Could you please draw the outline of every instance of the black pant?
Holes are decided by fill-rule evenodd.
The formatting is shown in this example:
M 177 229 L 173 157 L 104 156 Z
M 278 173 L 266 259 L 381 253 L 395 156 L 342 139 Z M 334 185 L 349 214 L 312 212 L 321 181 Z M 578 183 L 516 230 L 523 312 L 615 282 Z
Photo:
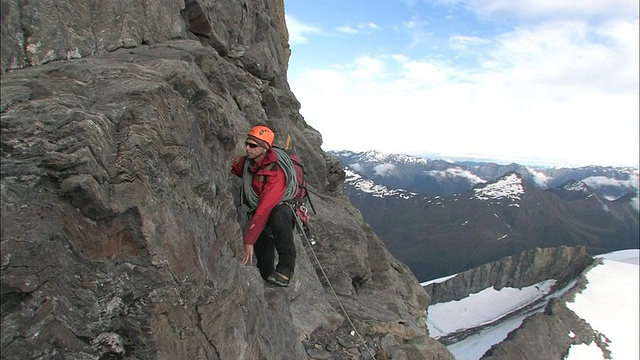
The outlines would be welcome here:
M 291 278 L 294 272 L 296 253 L 293 237 L 293 232 L 295 225 L 295 216 L 290 206 L 284 204 L 280 204 L 272 209 L 265 228 L 254 245 L 254 250 L 257 261 L 257 266 L 263 279 L 266 279 L 275 270 L 288 277 Z M 274 267 L 275 250 L 277 251 L 279 260 L 277 266 Z

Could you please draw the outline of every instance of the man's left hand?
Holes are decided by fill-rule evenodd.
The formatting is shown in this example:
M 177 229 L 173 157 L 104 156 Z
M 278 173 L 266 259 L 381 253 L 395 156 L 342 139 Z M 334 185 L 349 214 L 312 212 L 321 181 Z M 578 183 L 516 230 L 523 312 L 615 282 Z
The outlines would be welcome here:
M 251 264 L 252 262 L 254 252 L 253 245 L 244 245 L 244 256 L 242 261 L 243 265 Z

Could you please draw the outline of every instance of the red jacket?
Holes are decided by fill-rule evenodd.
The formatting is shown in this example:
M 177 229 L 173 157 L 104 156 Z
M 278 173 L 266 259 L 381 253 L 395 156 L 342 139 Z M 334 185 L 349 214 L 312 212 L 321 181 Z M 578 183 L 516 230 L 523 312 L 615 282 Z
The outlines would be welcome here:
M 254 245 L 259 236 L 264 229 L 271 212 L 274 207 L 280 203 L 284 195 L 286 187 L 286 179 L 285 174 L 281 167 L 277 164 L 277 154 L 270 149 L 267 152 L 261 162 L 257 164 L 253 164 L 249 169 L 253 176 L 252 187 L 259 198 L 258 206 L 250 220 L 244 238 L 244 244 L 249 245 Z M 242 178 L 246 156 L 236 156 L 233 160 L 232 168 L 231 172 L 236 175 Z

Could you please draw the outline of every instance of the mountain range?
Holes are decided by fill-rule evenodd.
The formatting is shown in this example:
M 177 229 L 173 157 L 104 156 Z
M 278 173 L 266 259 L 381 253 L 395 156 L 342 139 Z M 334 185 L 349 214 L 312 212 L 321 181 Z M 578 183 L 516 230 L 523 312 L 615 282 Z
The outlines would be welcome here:
M 429 195 L 451 196 L 465 191 L 478 184 L 487 182 L 497 178 L 508 172 L 516 172 L 527 182 L 540 189 L 548 189 L 562 186 L 570 181 L 581 181 L 600 196 L 608 200 L 615 200 L 629 193 L 636 194 L 638 190 L 638 168 L 628 167 L 595 166 L 575 167 L 560 167 L 528 166 L 515 163 L 504 165 L 493 162 L 464 161 L 458 162 L 426 158 L 403 154 L 385 154 L 379 151 L 356 152 L 346 150 L 342 151 L 330 151 L 329 154 L 340 160 L 343 164 L 361 176 L 387 188 L 398 189 Z
M 409 266 L 420 282 L 460 272 L 523 251 L 540 247 L 571 246 L 584 245 L 592 255 L 629 248 L 638 248 L 638 169 L 590 166 L 583 168 L 532 168 L 516 164 L 502 165 L 491 163 L 460 164 L 405 155 L 385 155 L 379 152 L 356 153 L 348 151 L 330 153 L 346 165 L 345 193 L 384 242 L 391 253 Z

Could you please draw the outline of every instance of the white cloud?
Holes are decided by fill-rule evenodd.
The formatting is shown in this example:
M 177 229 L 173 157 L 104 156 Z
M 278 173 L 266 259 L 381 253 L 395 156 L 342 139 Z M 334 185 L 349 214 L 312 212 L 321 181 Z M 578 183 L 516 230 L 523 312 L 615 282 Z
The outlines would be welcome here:
M 536 170 L 532 168 L 526 168 L 533 177 L 533 181 L 539 186 L 545 189 L 549 181 L 553 179 L 553 178 L 548 176 L 542 172 Z
M 368 22 L 370 23 L 362 24 L 364 28 L 366 28 L 374 30 L 378 30 L 380 29 L 378 25 L 372 22 Z
M 482 13 L 498 13 L 502 12 L 523 17 L 552 17 L 563 16 L 561 17 L 573 16 L 579 18 L 622 17 L 627 17 L 637 12 L 638 8 L 637 2 L 633 0 L 611 0 L 607 1 L 593 0 L 571 1 L 537 0 L 522 1 L 517 3 L 507 0 L 489 0 L 476 2 L 484 5 L 477 9 Z
M 402 25 L 404 29 L 413 29 L 418 27 L 420 25 L 414 20 L 410 20 L 408 21 L 404 21 Z
M 405 79 L 411 79 L 412 82 L 419 83 L 429 86 L 444 83 L 448 78 L 446 66 L 442 66 L 441 64 L 417 61 L 410 61 L 403 64 L 404 75 Z
M 439 0 L 440 3 L 447 5 L 461 5 L 473 11 L 482 17 L 506 16 L 525 19 L 534 18 L 565 18 L 588 19 L 593 18 L 597 19 L 608 18 L 625 18 L 632 17 L 638 13 L 638 2 L 635 0 L 611 0 L 607 1 L 595 0 L 567 1 L 545 0 L 524 0 L 520 1 L 502 0 Z
M 337 31 L 341 33 L 352 35 L 364 33 L 370 33 L 372 29 L 373 30 L 379 30 L 379 26 L 372 22 L 368 22 L 370 23 L 361 23 L 354 27 L 352 26 L 343 26 L 336 28 Z
M 577 15 L 568 20 L 532 21 L 492 37 L 452 35 L 448 39 L 449 47 L 463 57 L 476 59 L 478 65 L 455 63 L 455 55 L 438 61 L 434 57 L 412 58 L 406 53 L 381 53 L 358 57 L 327 69 L 310 69 L 289 79 L 292 89 L 302 106 L 301 112 L 308 122 L 323 134 L 325 149 L 360 151 L 374 149 L 386 152 L 433 152 L 451 156 L 481 154 L 486 157 L 549 160 L 565 165 L 637 165 L 639 144 L 638 49 L 638 19 L 624 15 L 629 8 L 629 1 L 615 0 L 610 4 L 585 1 L 599 9 L 602 18 L 597 22 L 581 21 Z M 589 5 L 525 2 L 524 7 L 542 15 L 559 5 L 564 12 L 590 17 Z M 478 11 L 519 11 L 520 2 L 472 1 L 467 4 Z M 423 29 L 424 24 L 415 19 L 404 23 L 405 29 L 412 29 L 411 46 L 432 35 Z M 421 141 L 407 140 L 417 133 Z
M 355 29 L 351 27 L 345 26 L 341 27 L 338 27 L 337 30 L 342 33 L 349 34 L 356 34 L 360 33 L 360 30 Z
M 323 32 L 320 28 L 308 25 L 301 22 L 292 16 L 285 14 L 285 19 L 287 27 L 289 34 L 289 42 L 292 46 L 297 44 L 306 43 L 309 41 L 306 35 L 311 34 L 317 34 Z
M 387 163 L 383 164 L 377 165 L 373 168 L 374 174 L 374 175 L 379 176 L 383 176 L 381 177 L 392 175 L 393 172 L 395 168 L 395 165 Z
M 349 76 L 355 79 L 359 79 L 369 81 L 374 81 L 383 74 L 385 64 L 382 60 L 367 56 L 363 56 L 356 59 L 353 64 L 353 69 Z
M 626 180 L 620 180 L 604 176 L 593 176 L 584 179 L 581 181 L 591 188 L 597 188 L 609 186 L 632 188 L 638 189 L 637 179 L 630 178 Z
M 576 90 L 575 86 L 594 87 L 591 91 L 599 89 L 610 91 L 637 91 L 638 61 L 638 37 L 628 36 L 627 32 L 633 28 L 638 29 L 638 25 L 629 23 L 606 24 L 601 27 L 592 27 L 580 22 L 554 22 L 526 28 L 518 28 L 511 32 L 502 34 L 494 40 L 494 47 L 483 56 L 481 66 L 494 73 L 498 72 L 511 82 L 529 81 L 534 85 L 562 86 L 549 95 L 556 97 L 558 93 Z
M 449 40 L 449 46 L 455 49 L 463 51 L 468 51 L 472 48 L 476 48 L 480 46 L 484 46 L 490 43 L 490 41 L 486 39 L 479 37 L 474 36 L 454 35 L 449 37 L 448 42 Z
M 425 171 L 425 173 L 438 179 L 447 178 L 454 178 L 458 177 L 467 178 L 470 183 L 475 184 L 481 183 L 485 183 L 486 181 L 471 172 L 467 170 L 464 170 L 460 168 L 449 168 L 443 171 L 441 170 L 433 170 Z

